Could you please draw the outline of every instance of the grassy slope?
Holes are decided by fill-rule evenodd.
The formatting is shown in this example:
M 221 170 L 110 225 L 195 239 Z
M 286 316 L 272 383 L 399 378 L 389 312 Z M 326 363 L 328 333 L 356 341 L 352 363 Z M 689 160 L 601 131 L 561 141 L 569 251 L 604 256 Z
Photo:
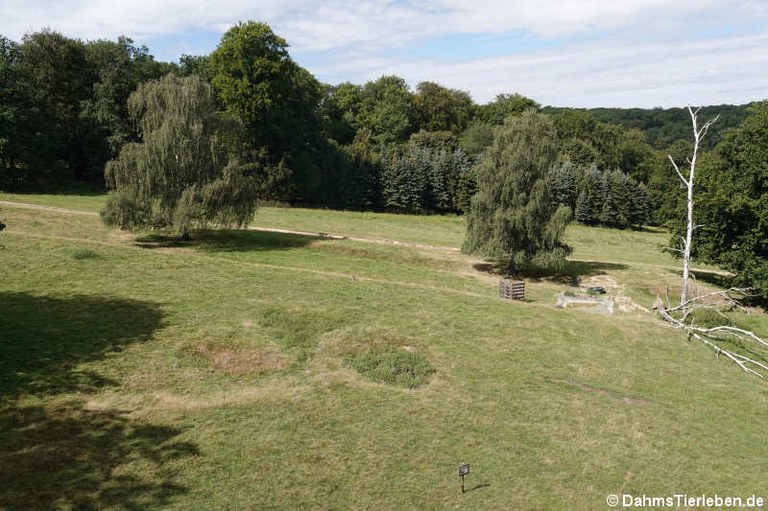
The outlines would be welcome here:
M 658 289 L 677 283 L 673 261 L 655 252 L 665 235 L 580 228 L 569 229 L 575 258 L 599 262 L 575 263 L 559 278 L 527 283 L 527 302 L 506 303 L 495 297 L 495 278 L 474 271 L 471 261 L 454 252 L 256 232 L 203 235 L 194 245 L 179 245 L 155 236 L 139 240 L 101 227 L 96 218 L 2 206 L 1 215 L 9 225 L 0 254 L 0 460 L 0 509 L 131 507 L 146 509 L 414 509 L 600 509 L 607 493 L 768 495 L 765 479 L 767 387 L 641 312 L 602 316 L 553 308 L 555 295 L 574 280 L 604 273 L 626 286 L 625 293 L 646 307 Z M 258 225 L 456 246 L 461 240 L 461 219 L 264 209 L 257 218 Z M 368 381 L 344 365 L 344 357 L 373 345 L 386 345 L 424 355 L 437 370 L 429 385 L 412 391 Z M 36 198 L 28 202 L 98 210 L 97 198 Z M 466 496 L 459 495 L 455 469 L 463 461 L 473 463 Z

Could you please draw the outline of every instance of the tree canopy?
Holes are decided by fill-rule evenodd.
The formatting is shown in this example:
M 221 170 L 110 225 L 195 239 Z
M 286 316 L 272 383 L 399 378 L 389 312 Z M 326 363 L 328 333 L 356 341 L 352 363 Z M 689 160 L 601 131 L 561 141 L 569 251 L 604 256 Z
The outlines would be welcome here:
M 123 228 L 145 228 L 174 227 L 186 238 L 191 229 L 209 224 L 242 225 L 250 221 L 256 206 L 256 185 L 252 177 L 246 175 L 247 166 L 241 166 L 236 154 L 239 123 L 216 112 L 215 99 L 210 86 L 197 76 L 181 77 L 170 74 L 159 80 L 145 82 L 129 97 L 128 109 L 141 134 L 142 142 L 125 144 L 118 158 L 108 163 L 105 172 L 108 185 L 114 190 L 102 212 L 102 219 L 106 224 Z
M 466 253 L 478 255 L 498 262 L 513 271 L 536 267 L 562 267 L 569 250 L 561 239 L 570 218 L 569 209 L 565 206 L 558 206 L 552 198 L 549 175 L 558 158 L 558 143 L 554 126 L 548 116 L 529 110 L 519 116 L 509 118 L 503 128 L 497 131 L 492 147 L 476 169 L 478 191 L 473 198 L 467 218 L 467 233 L 462 249 Z

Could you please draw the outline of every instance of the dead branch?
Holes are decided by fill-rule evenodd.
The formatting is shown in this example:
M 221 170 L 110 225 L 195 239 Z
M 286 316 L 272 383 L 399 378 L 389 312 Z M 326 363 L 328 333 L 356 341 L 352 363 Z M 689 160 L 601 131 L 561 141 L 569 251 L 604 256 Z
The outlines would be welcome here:
M 667 306 L 667 312 L 671 313 L 680 311 L 683 315 L 683 319 L 696 309 L 702 309 L 707 308 L 713 310 L 725 318 L 725 316 L 719 309 L 724 308 L 737 309 L 747 314 L 750 313 L 748 308 L 741 304 L 738 299 L 734 295 L 742 298 L 744 297 L 753 296 L 753 288 L 743 287 L 733 287 L 720 291 L 714 291 L 700 295 L 697 295 L 674 307 Z M 667 297 L 667 304 L 669 304 L 669 297 Z
M 684 315 L 688 310 L 684 304 L 668 310 L 661 299 L 658 297 L 654 306 L 665 321 L 677 328 L 686 331 L 690 338 L 694 338 L 713 349 L 718 357 L 722 355 L 737 364 L 743 371 L 763 379 L 768 378 L 768 341 L 747 330 L 730 326 L 719 326 L 710 328 L 698 327 L 694 325 L 689 325 L 684 322 L 685 314 L 682 320 L 674 317 L 670 312 L 684 311 Z M 724 347 L 720 344 L 734 341 L 742 341 L 754 344 L 763 352 L 760 361 Z M 728 293 L 726 291 L 707 294 L 714 295 Z M 698 297 L 688 301 L 693 302 L 702 297 Z
M 674 169 L 679 177 L 686 186 L 688 186 L 688 181 L 683 175 L 680 171 L 678 166 L 677 164 L 674 160 L 671 155 L 668 155 L 668 157 L 673 166 Z M 686 163 L 690 163 L 691 162 L 687 159 L 686 158 Z

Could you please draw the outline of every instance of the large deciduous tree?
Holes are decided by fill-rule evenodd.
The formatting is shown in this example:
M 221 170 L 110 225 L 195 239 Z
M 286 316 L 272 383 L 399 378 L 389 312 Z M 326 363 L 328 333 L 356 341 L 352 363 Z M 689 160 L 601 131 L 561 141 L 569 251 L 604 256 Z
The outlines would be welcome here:
M 517 117 L 510 118 L 496 134 L 493 145 L 476 169 L 478 191 L 473 198 L 467 218 L 468 230 L 462 249 L 465 253 L 478 255 L 505 265 L 510 272 L 535 267 L 557 268 L 563 266 L 570 249 L 560 240 L 570 219 L 569 207 L 558 206 L 552 198 L 548 174 L 557 161 L 558 145 L 552 122 L 544 115 L 530 110 Z
M 254 154 L 259 154 L 265 165 L 265 176 L 269 182 L 281 183 L 280 189 L 265 190 L 268 194 L 283 200 L 324 201 L 329 185 L 317 164 L 318 159 L 327 158 L 332 149 L 328 147 L 322 133 L 319 106 L 322 95 L 322 86 L 311 74 L 293 61 L 289 55 L 287 42 L 273 32 L 267 24 L 250 21 L 235 25 L 224 34 L 217 49 L 212 53 L 205 70 L 211 73 L 213 86 L 227 111 L 238 116 L 242 120 L 248 136 L 247 142 Z
M 413 100 L 416 116 L 416 122 L 420 129 L 427 131 L 450 131 L 456 134 L 463 132 L 468 126 L 474 116 L 476 106 L 467 92 L 448 88 L 436 83 L 426 81 L 418 83 Z
M 735 283 L 740 286 L 754 288 L 764 299 L 768 299 L 768 100 L 750 106 L 748 116 L 741 126 L 728 132 L 720 144 L 701 161 L 701 192 L 697 201 L 697 223 L 702 224 L 695 234 L 695 250 L 697 255 L 710 262 L 716 263 L 736 274 Z
M 361 90 L 359 111 L 356 120 L 359 129 L 366 129 L 370 131 L 373 140 L 382 146 L 406 141 L 414 130 L 413 109 L 413 97 L 405 80 L 396 76 L 383 76 L 376 80 L 366 83 Z
M 242 225 L 251 220 L 256 204 L 256 187 L 251 176 L 246 176 L 235 155 L 238 125 L 233 119 L 220 115 L 216 110 L 215 98 L 209 85 L 195 75 L 182 78 L 169 74 L 161 79 L 143 83 L 128 99 L 128 109 L 141 134 L 142 143 L 129 143 L 122 148 L 119 158 L 109 161 L 104 172 L 108 186 L 114 189 L 102 213 L 102 219 L 108 225 L 124 228 L 148 228 L 175 227 L 183 238 L 187 238 L 191 229 L 211 224 L 226 225 Z
M 90 98 L 82 102 L 80 115 L 82 140 L 85 145 L 83 166 L 77 170 L 77 178 L 92 181 L 100 181 L 103 177 L 104 167 L 107 161 L 117 156 L 122 145 L 134 138 L 135 134 L 129 118 L 127 107 L 127 99 L 140 83 L 152 79 L 157 79 L 170 70 L 171 65 L 156 62 L 144 46 L 136 47 L 130 38 L 122 36 L 115 41 L 103 40 L 88 41 L 85 46 L 87 63 L 97 80 L 93 85 Z

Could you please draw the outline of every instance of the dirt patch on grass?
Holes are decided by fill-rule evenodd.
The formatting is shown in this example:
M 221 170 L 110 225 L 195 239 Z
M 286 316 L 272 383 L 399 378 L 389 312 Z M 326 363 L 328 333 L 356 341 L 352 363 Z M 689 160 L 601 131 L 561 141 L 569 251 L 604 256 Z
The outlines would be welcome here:
M 196 354 L 206 359 L 212 367 L 228 374 L 238 375 L 243 374 L 254 374 L 266 372 L 283 370 L 290 366 L 291 362 L 290 358 L 279 353 L 263 348 L 246 348 L 236 349 L 204 345 L 199 345 L 195 350 Z
M 620 310 L 625 312 L 638 310 L 645 312 L 650 312 L 647 308 L 640 305 L 635 302 L 629 297 L 624 294 L 625 286 L 612 277 L 605 275 L 595 275 L 583 279 L 580 283 L 580 288 L 586 290 L 595 287 L 602 287 L 616 304 Z

